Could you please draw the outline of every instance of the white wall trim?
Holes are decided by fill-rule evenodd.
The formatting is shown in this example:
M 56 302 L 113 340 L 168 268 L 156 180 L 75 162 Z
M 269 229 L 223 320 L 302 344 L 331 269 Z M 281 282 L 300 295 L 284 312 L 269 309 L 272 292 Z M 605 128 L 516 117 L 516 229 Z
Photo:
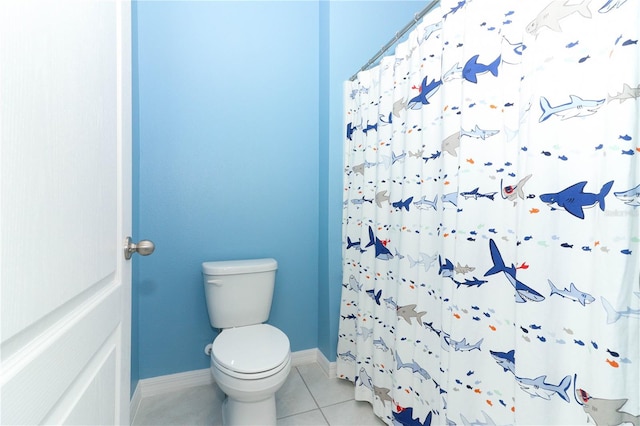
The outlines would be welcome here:
M 186 389 L 197 386 L 210 385 L 214 383 L 210 370 L 206 369 L 196 370 L 168 375 L 161 376 L 140 380 L 131 398 L 130 405 L 130 417 L 132 424 L 143 398 Z M 311 349 L 293 352 L 291 356 L 293 367 L 315 363 L 318 363 L 325 373 L 330 377 L 336 377 L 336 362 L 330 362 L 318 348 Z

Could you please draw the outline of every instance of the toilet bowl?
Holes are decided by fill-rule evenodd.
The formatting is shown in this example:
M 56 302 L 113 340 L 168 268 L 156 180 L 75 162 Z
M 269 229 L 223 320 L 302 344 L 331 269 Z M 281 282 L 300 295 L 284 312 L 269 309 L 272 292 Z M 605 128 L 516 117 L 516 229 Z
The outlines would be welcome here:
M 228 425 L 253 425 L 257 424 L 276 425 L 276 413 L 275 394 L 285 382 L 291 369 L 291 358 L 288 338 L 282 331 L 268 324 L 258 324 L 223 330 L 213 342 L 211 350 L 211 372 L 217 384 L 227 397 L 223 403 L 223 424 Z

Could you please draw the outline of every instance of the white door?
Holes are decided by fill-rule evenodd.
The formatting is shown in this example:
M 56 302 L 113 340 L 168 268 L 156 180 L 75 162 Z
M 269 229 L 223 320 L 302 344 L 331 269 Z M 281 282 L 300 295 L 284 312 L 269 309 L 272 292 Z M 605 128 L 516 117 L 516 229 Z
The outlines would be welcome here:
M 130 352 L 130 262 L 123 259 L 123 242 L 131 227 L 131 45 L 130 4 L 128 0 L 0 0 L 0 127 L 1 195 L 0 204 L 1 258 L 0 309 L 1 331 L 0 424 L 129 424 Z

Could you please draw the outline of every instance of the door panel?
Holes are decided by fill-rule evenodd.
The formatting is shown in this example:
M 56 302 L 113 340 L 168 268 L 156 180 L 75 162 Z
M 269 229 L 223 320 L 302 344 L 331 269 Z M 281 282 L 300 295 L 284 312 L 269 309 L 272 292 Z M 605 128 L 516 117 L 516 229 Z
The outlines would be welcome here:
M 131 156 L 130 5 L 127 0 L 77 0 L 69 1 L 23 0 L 0 2 L 0 88 L 1 184 L 0 223 L 1 228 L 0 309 L 1 364 L 0 424 L 112 424 L 128 423 L 130 357 L 130 265 L 122 256 L 123 240 L 131 232 Z

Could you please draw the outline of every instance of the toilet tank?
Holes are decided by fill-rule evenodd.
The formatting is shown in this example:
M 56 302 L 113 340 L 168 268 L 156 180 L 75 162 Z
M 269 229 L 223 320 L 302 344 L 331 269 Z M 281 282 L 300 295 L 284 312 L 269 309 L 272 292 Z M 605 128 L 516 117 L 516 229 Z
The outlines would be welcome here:
M 263 323 L 268 319 L 272 302 L 277 264 L 276 259 L 261 259 L 222 261 L 203 262 L 202 267 L 206 301 L 211 325 L 215 328 L 227 328 L 244 326 Z

